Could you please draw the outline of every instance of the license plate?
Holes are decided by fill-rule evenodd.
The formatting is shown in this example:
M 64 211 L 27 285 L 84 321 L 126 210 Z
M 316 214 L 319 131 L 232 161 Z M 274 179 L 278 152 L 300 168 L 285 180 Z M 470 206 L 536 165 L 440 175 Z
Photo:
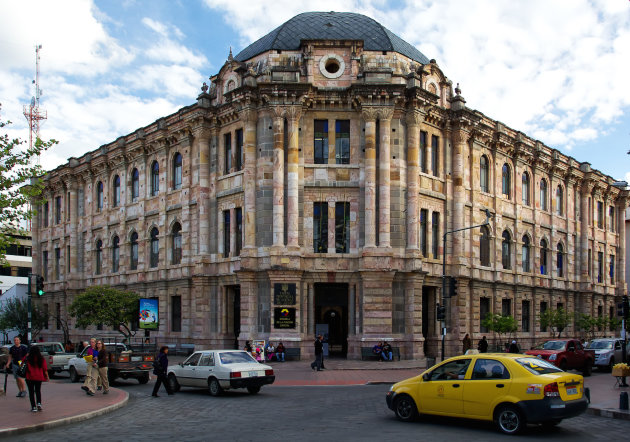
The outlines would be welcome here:
M 140 356 L 136 356 L 138 357 L 131 357 L 131 361 L 135 362 L 139 362 L 142 361 L 142 357 Z
M 571 388 L 567 388 L 566 391 L 568 395 L 575 395 L 579 392 L 578 391 L 576 387 L 569 387 Z
M 248 373 L 248 376 L 251 377 L 257 377 L 259 376 L 259 372 L 257 371 L 252 371 Z

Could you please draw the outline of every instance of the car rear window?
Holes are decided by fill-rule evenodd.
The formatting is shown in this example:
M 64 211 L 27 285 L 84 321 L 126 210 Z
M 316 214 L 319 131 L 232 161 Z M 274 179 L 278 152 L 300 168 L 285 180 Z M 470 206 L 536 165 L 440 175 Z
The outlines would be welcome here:
M 561 372 L 563 371 L 551 363 L 541 359 L 537 358 L 519 358 L 515 361 L 532 373 L 538 375 Z
M 543 349 L 548 350 L 561 350 L 565 349 L 566 341 L 549 341 L 544 343 L 543 348 Z
M 223 365 L 237 363 L 249 363 L 257 361 L 246 352 L 226 352 L 224 353 L 219 353 L 220 360 Z

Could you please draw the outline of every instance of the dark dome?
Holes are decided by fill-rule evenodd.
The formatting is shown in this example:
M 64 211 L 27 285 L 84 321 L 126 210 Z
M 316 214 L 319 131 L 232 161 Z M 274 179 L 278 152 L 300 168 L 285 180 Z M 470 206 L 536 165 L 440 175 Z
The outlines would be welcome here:
M 242 62 L 268 50 L 299 50 L 301 40 L 362 40 L 364 44 L 364 50 L 375 51 L 394 51 L 423 64 L 429 63 L 429 59 L 414 47 L 393 33 L 371 18 L 357 13 L 339 12 L 308 12 L 297 15 L 244 49 L 236 55 L 235 59 Z

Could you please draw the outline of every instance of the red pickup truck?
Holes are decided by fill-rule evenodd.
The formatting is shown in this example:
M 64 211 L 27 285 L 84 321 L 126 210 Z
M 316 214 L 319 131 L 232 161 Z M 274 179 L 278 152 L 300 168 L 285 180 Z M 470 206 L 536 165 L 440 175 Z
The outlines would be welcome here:
M 579 340 L 571 339 L 557 339 L 547 341 L 540 345 L 526 352 L 526 354 L 536 356 L 552 363 L 564 371 L 574 369 L 582 371 L 584 376 L 590 376 L 595 358 L 595 354 L 593 350 L 585 350 Z

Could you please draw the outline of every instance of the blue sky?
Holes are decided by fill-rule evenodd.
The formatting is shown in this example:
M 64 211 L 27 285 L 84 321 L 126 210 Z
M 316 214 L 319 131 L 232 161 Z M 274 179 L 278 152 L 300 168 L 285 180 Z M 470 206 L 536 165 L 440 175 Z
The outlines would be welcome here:
M 42 44 L 40 85 L 44 92 L 41 103 L 49 115 L 42 127 L 42 138 L 57 138 L 61 143 L 41 158 L 45 168 L 54 168 L 72 156 L 79 156 L 195 101 L 203 81 L 220 70 L 232 46 L 234 54 L 293 16 L 311 9 L 358 12 L 371 16 L 437 62 L 454 84 L 459 82 L 468 106 L 523 132 L 617 179 L 630 179 L 630 94 L 625 90 L 630 69 L 630 3 L 626 0 L 542 0 L 516 1 L 497 0 L 361 1 L 319 1 L 279 0 L 272 2 L 224 0 L 19 0 L 0 0 L 0 101 L 2 118 L 14 121 L 9 135 L 29 139 L 22 106 L 30 101 L 35 68 L 35 44 Z

